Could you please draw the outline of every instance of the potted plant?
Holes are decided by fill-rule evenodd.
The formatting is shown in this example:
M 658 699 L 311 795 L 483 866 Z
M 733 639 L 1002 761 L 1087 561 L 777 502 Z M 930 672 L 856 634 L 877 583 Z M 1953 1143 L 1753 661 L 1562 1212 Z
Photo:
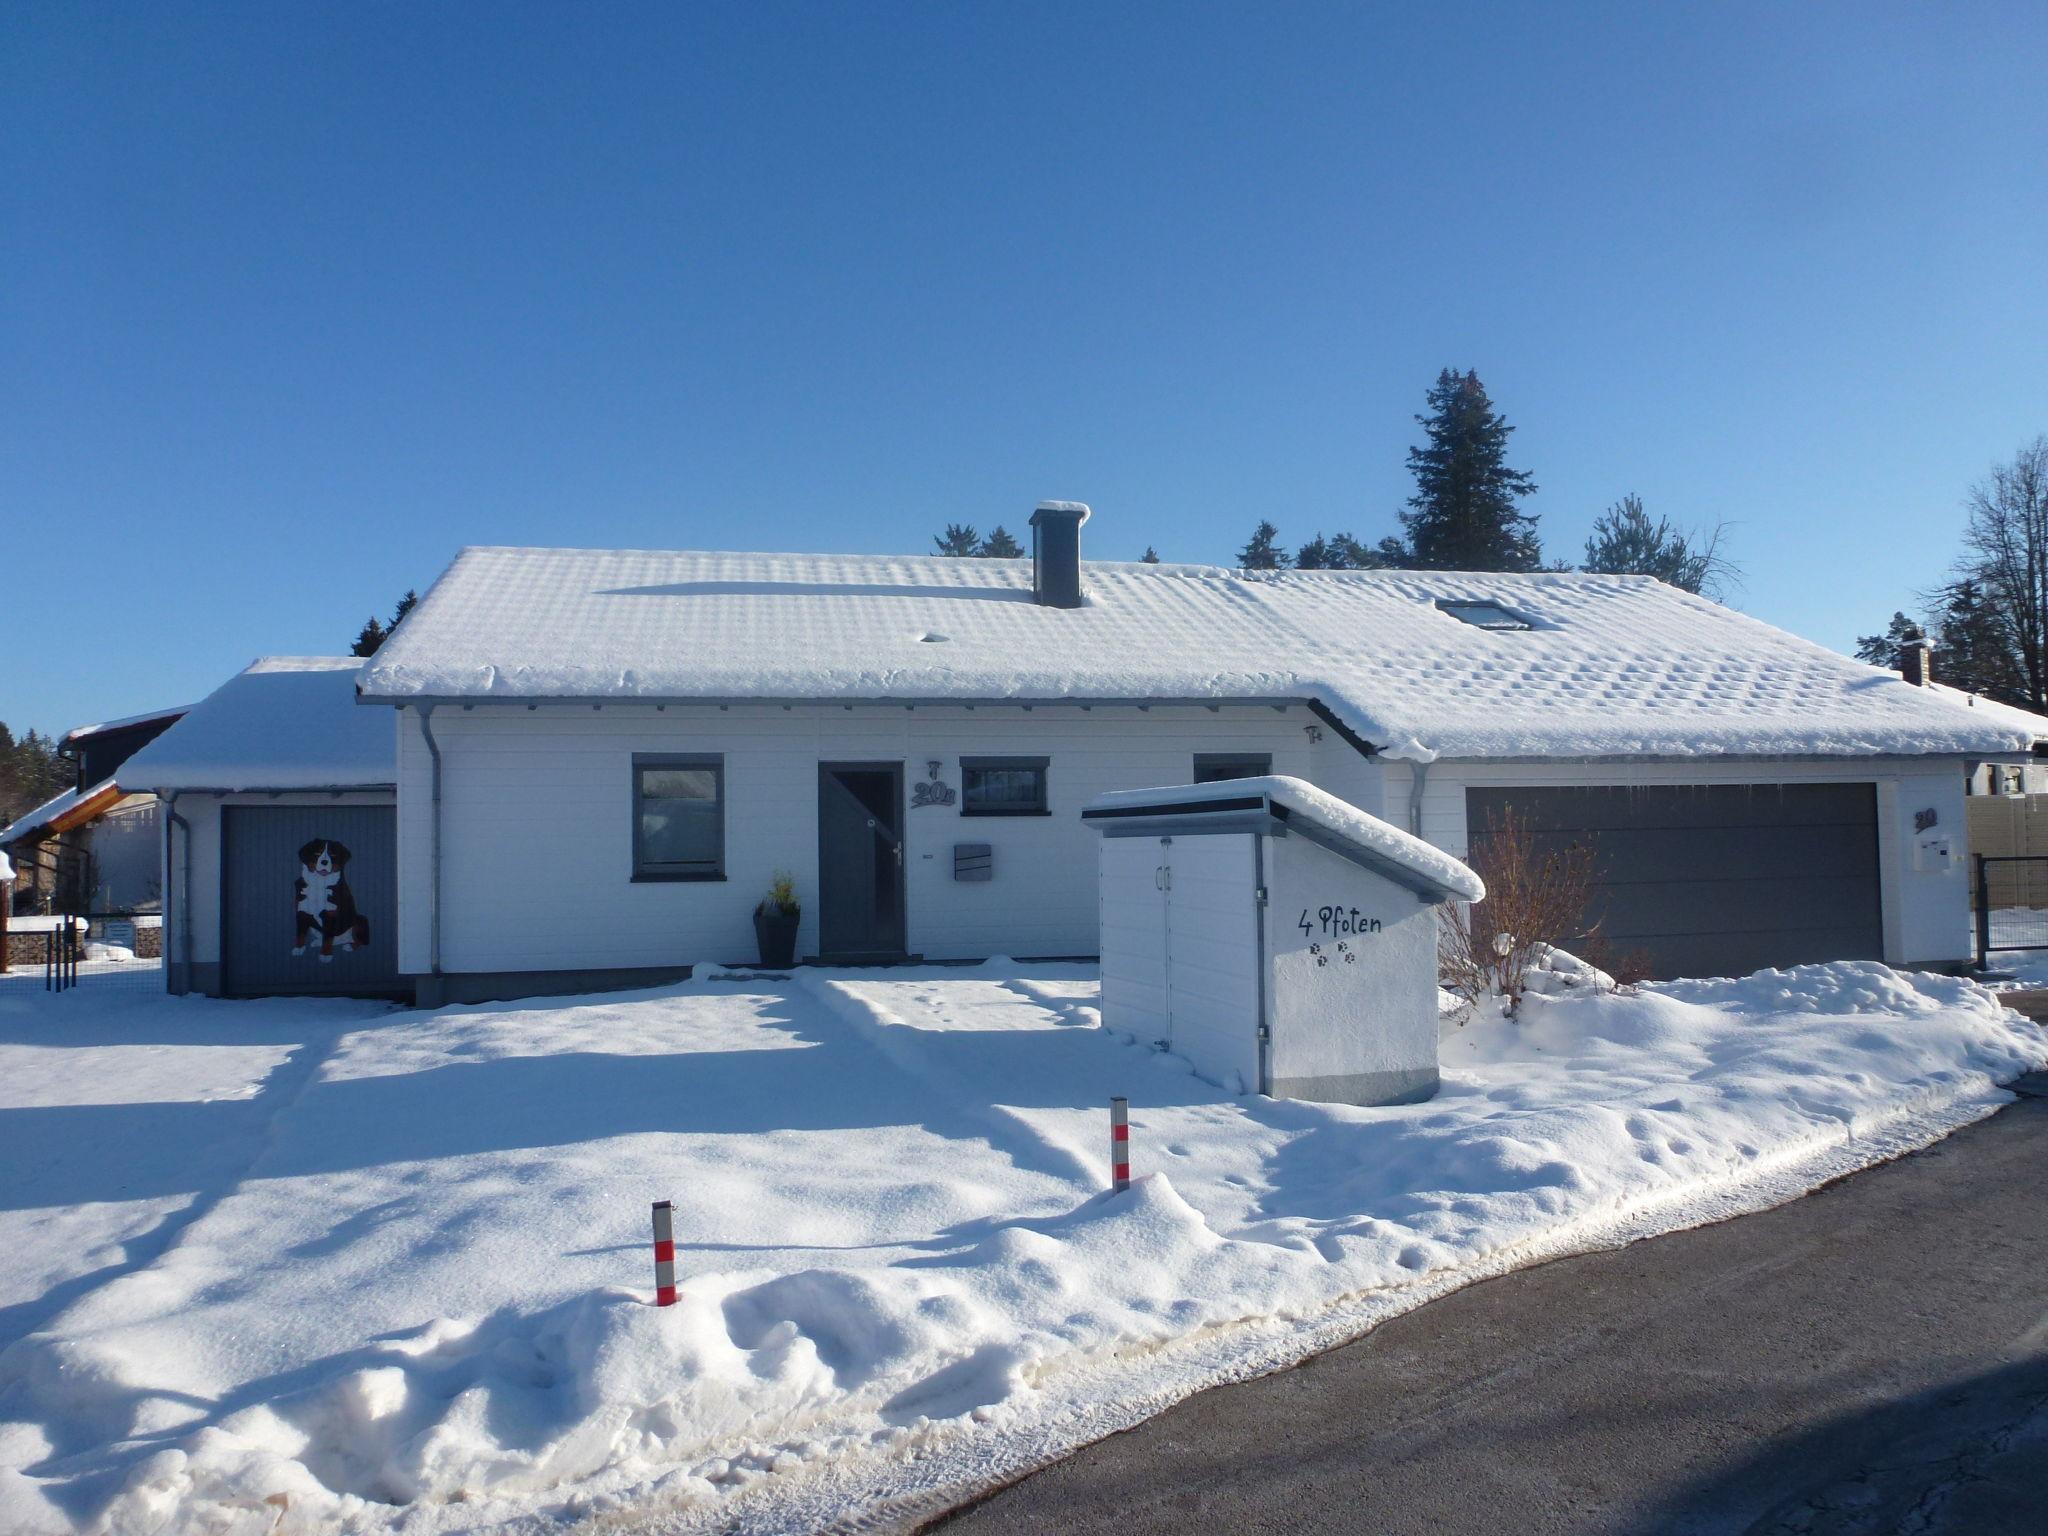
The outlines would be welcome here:
M 761 965 L 770 968 L 787 968 L 794 964 L 796 944 L 801 911 L 796 895 L 793 874 L 780 870 L 774 876 L 769 893 L 757 906 L 754 916 Z

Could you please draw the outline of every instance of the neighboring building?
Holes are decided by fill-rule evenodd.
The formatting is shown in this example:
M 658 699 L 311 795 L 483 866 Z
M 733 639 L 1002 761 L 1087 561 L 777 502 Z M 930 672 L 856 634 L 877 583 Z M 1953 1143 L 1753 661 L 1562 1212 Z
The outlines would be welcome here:
M 75 784 L 0 830 L 0 851 L 9 855 L 18 872 L 14 900 L 18 910 L 105 913 L 159 912 L 161 901 L 156 800 L 119 782 L 119 771 L 132 756 L 176 722 L 185 711 L 173 709 L 77 727 L 60 739 L 58 751 L 75 765 Z
M 397 899 L 394 836 L 394 727 L 384 712 L 357 708 L 354 692 L 359 658 L 263 658 L 230 680 L 122 767 L 123 783 L 160 796 L 166 833 L 160 844 L 167 901 L 164 948 L 168 989 L 225 995 L 306 992 L 411 995 L 396 966 Z M 346 931 L 309 935 L 298 920 L 302 913 Z M 305 851 L 317 843 L 311 891 L 303 884 Z
M 1048 503 L 1034 516 L 1035 558 L 1006 560 L 477 548 L 464 551 L 374 658 L 261 661 L 131 761 L 122 782 L 168 800 L 170 984 L 209 992 L 409 990 L 428 1002 L 648 983 L 755 955 L 752 913 L 779 870 L 794 874 L 803 908 L 798 956 L 842 961 L 1094 955 L 1100 923 L 1096 847 L 1079 807 L 1110 790 L 1273 773 L 1300 777 L 1461 857 L 1508 810 L 1548 838 L 1592 841 L 1604 937 L 1663 973 L 1712 974 L 1839 957 L 1960 966 L 1973 955 L 1964 837 L 1965 785 L 1988 765 L 2025 768 L 2042 738 L 2039 725 L 1879 671 L 1648 578 L 1565 574 L 1261 572 L 1079 561 L 1085 507 Z M 299 867 L 327 841 L 346 848 L 347 901 L 328 903 L 332 871 Z

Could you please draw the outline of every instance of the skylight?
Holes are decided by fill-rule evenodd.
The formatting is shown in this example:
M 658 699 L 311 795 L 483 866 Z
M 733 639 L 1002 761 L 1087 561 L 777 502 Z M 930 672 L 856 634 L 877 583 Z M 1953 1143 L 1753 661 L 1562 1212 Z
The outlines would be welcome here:
M 1494 602 L 1482 600 L 1439 600 L 1437 604 L 1440 610 L 1464 623 L 1487 630 L 1527 630 L 1533 627 L 1528 621 Z

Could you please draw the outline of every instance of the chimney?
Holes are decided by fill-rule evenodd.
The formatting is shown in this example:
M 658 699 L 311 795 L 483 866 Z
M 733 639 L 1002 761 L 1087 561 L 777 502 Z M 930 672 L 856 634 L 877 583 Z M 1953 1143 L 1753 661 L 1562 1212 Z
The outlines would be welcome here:
M 1042 501 L 1032 514 L 1034 599 L 1038 604 L 1059 608 L 1077 608 L 1083 605 L 1080 566 L 1080 530 L 1091 514 L 1089 506 L 1077 502 Z
M 1932 648 L 1925 636 L 1916 634 L 1902 644 L 1899 651 L 1898 668 L 1907 683 L 1924 688 L 1932 681 L 1931 668 Z

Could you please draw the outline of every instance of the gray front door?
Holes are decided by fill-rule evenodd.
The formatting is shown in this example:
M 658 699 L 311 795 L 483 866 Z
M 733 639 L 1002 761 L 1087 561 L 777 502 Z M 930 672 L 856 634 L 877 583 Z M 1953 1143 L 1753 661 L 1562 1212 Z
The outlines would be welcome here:
M 824 958 L 867 960 L 901 958 L 905 950 L 902 763 L 829 763 L 820 765 L 819 818 L 819 947 Z
M 1474 855 L 1481 856 L 1487 827 L 1511 807 L 1519 823 L 1536 834 L 1537 848 L 1582 844 L 1593 849 L 1595 873 L 1591 917 L 1614 958 L 1640 951 L 1657 977 L 1741 975 L 1763 968 L 1842 959 L 1884 958 L 1874 784 L 1870 783 L 1468 789 L 1468 835 Z
M 226 807 L 223 812 L 221 934 L 222 992 L 242 996 L 290 993 L 388 994 L 403 991 L 396 968 L 396 885 L 394 811 L 391 807 L 339 806 Z

